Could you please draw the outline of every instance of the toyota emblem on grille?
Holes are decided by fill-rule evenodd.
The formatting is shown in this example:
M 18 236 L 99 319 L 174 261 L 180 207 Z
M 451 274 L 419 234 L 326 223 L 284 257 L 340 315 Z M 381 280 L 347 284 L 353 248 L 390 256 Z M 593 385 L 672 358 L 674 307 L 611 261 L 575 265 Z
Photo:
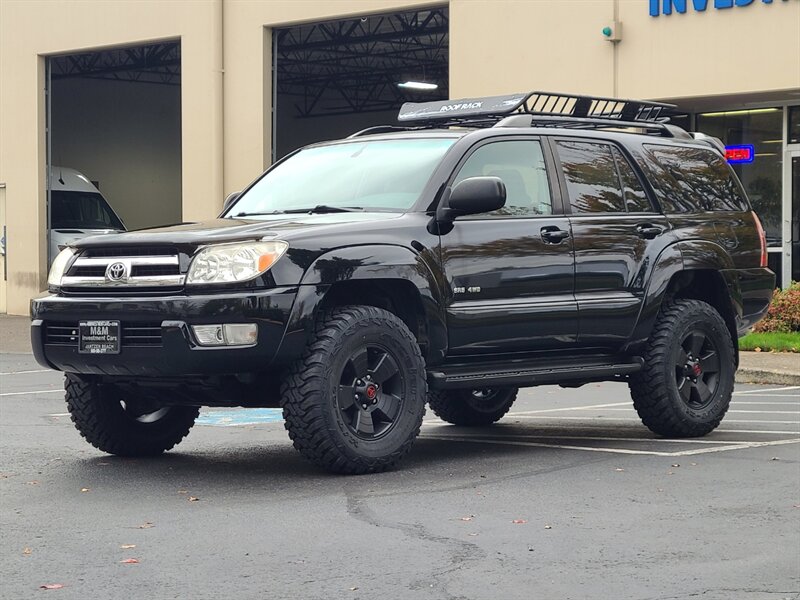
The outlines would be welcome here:
M 110 281 L 126 281 L 128 276 L 127 267 L 124 262 L 113 262 L 107 268 L 105 274 L 106 279 Z

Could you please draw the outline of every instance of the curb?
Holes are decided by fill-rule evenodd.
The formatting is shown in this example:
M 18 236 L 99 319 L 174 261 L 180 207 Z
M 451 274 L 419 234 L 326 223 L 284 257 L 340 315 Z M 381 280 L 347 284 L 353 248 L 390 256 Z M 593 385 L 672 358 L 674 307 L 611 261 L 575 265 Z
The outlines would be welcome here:
M 800 385 L 800 373 L 751 368 L 738 368 L 735 379 L 737 383 L 752 383 L 782 385 Z

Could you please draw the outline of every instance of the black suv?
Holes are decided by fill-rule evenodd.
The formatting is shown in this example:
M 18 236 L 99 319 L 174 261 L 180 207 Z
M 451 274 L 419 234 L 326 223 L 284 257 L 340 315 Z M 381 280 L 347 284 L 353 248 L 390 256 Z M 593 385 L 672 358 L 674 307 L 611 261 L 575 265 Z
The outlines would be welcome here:
M 536 92 L 509 96 L 403 105 L 397 126 L 371 128 L 341 140 L 307 146 L 282 159 L 227 204 L 217 220 L 83 239 L 59 254 L 49 274 L 49 294 L 32 301 L 32 342 L 39 363 L 66 372 L 66 400 L 76 428 L 95 447 L 117 455 L 155 455 L 171 448 L 189 432 L 201 406 L 281 407 L 293 446 L 319 466 L 341 473 L 377 472 L 392 466 L 407 454 L 420 429 L 426 402 L 441 419 L 460 426 L 486 426 L 500 419 L 514 402 L 518 388 L 550 383 L 570 387 L 596 381 L 627 381 L 642 422 L 659 436 L 700 437 L 717 427 L 729 406 L 738 360 L 736 340 L 765 314 L 776 279 L 767 266 L 765 235 L 717 140 L 669 125 L 664 115 L 672 106 L 655 103 Z

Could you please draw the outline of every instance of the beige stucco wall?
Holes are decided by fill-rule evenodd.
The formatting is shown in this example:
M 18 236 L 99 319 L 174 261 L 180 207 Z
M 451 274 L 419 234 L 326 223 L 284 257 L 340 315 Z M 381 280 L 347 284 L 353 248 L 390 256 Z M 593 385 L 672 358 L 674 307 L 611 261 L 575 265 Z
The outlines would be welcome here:
M 45 237 L 19 233 L 45 230 L 45 195 L 44 68 L 46 55 L 166 39 L 182 40 L 182 218 L 201 219 L 216 215 L 225 194 L 243 187 L 269 163 L 271 142 L 271 37 L 272 27 L 441 4 L 450 5 L 450 91 L 452 97 L 546 89 L 647 98 L 675 98 L 774 90 L 800 90 L 800 0 L 775 0 L 771 5 L 756 1 L 746 7 L 649 17 L 646 0 L 413 0 L 168 0 L 155 3 L 137 0 L 51 2 L 39 0 L 0 0 L 0 182 L 6 183 L 9 260 L 8 310 L 26 313 L 28 300 L 44 286 Z M 623 22 L 623 41 L 616 46 L 603 39 L 600 31 L 616 17 Z
M 108 2 L 77 0 L 58 2 L 30 0 L 3 0 L 0 4 L 0 152 L 0 180 L 6 183 L 9 277 L 6 304 L 10 313 L 26 314 L 29 299 L 40 292 L 46 279 L 45 206 L 44 55 L 179 37 L 182 45 L 182 163 L 183 219 L 204 218 L 216 211 L 222 195 L 222 132 L 221 1 L 163 0 L 157 3 L 123 0 Z M 30 235 L 32 227 L 41 235 Z

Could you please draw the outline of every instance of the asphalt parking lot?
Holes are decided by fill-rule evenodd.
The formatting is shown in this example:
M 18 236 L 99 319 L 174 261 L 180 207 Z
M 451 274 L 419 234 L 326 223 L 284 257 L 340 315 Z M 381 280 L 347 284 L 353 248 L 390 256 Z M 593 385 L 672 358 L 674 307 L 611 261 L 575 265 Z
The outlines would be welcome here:
M 172 452 L 152 460 L 119 459 L 102 454 L 84 443 L 65 414 L 60 374 L 41 370 L 28 355 L 0 354 L 0 597 L 14 599 L 50 596 L 65 598 L 301 598 L 682 599 L 800 599 L 800 387 L 737 385 L 731 410 L 717 432 L 698 440 L 657 440 L 637 419 L 624 384 L 596 384 L 577 389 L 546 387 L 523 391 L 508 417 L 492 428 L 466 429 L 443 424 L 429 414 L 413 453 L 396 472 L 360 477 L 333 476 L 318 471 L 293 451 L 276 410 L 206 409 L 189 437 Z

